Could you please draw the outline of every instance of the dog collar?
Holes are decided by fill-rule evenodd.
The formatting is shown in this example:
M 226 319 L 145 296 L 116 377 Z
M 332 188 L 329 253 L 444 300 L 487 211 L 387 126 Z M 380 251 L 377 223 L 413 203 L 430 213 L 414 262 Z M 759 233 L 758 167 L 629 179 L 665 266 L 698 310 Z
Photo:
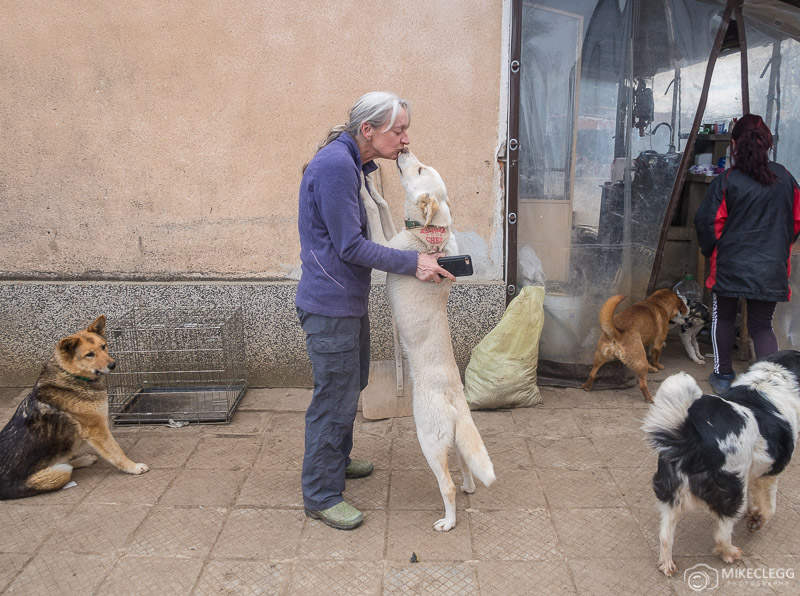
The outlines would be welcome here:
M 94 379 L 77 375 L 74 374 L 62 368 L 63 371 L 70 376 L 77 379 L 87 382 L 95 382 L 100 379 L 99 378 L 99 377 Z
M 425 244 L 428 253 L 443 251 L 448 242 L 450 234 L 449 230 L 443 226 L 432 226 L 434 225 L 425 226 L 419 222 L 412 220 L 405 220 L 405 225 L 406 231 L 412 234 Z

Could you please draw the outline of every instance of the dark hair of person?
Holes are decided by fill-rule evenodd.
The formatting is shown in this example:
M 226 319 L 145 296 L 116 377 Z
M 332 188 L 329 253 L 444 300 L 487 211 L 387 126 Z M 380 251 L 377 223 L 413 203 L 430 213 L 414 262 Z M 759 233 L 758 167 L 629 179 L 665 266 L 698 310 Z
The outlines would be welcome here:
M 731 136 L 735 143 L 733 151 L 734 162 L 733 167 L 742 171 L 761 184 L 769 186 L 776 181 L 777 177 L 769 166 L 768 152 L 773 144 L 773 138 L 770 130 L 759 115 L 747 114 L 740 118 L 733 128 Z

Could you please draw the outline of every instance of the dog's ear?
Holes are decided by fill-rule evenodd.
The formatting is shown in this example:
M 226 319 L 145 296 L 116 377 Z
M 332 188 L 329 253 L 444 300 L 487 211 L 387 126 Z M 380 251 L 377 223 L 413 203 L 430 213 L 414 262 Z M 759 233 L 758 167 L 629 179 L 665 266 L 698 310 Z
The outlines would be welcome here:
M 106 319 L 105 315 L 100 315 L 87 327 L 87 331 L 93 333 L 103 336 L 106 323 Z
M 73 357 L 76 349 L 80 341 L 79 337 L 72 336 L 65 338 L 61 339 L 58 345 L 58 350 L 65 356 L 69 358 Z
M 439 206 L 439 202 L 434 196 L 428 193 L 423 193 L 418 200 L 418 204 L 425 217 L 424 225 L 429 226 L 434 216 L 438 212 Z

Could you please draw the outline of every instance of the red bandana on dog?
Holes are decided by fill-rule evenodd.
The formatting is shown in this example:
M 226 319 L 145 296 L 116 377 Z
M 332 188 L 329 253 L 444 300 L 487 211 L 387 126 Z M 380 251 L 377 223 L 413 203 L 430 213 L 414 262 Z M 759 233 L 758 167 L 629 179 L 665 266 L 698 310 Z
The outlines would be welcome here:
M 449 239 L 450 232 L 446 227 L 429 225 L 423 227 L 422 223 L 406 219 L 405 224 L 406 230 L 415 235 L 418 239 L 424 243 L 429 253 L 445 251 L 444 249 Z

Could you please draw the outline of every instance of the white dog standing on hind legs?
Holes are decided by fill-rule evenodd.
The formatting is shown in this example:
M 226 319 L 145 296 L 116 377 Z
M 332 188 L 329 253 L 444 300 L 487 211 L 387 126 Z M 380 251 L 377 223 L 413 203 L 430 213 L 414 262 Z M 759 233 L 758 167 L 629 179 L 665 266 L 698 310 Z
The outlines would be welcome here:
M 459 371 L 454 357 L 446 308 L 452 282 L 444 280 L 440 283 L 425 283 L 409 276 L 388 274 L 386 283 L 389 300 L 403 349 L 408 359 L 413 387 L 413 414 L 420 446 L 431 469 L 435 474 L 445 507 L 445 516 L 434 523 L 435 531 L 448 531 L 456 525 L 455 487 L 448 468 L 448 449 L 454 446 L 463 476 L 462 491 L 472 493 L 475 489 L 473 474 L 487 487 L 495 481 L 493 466 L 480 435 L 474 424 L 464 393 Z M 443 252 L 448 255 L 458 254 L 456 241 L 450 229 L 452 222 L 445 185 L 436 170 L 423 164 L 407 149 L 396 160 L 406 195 L 405 206 L 406 228 L 387 241 L 392 248 L 422 252 Z M 374 206 L 367 209 L 371 239 L 379 243 L 385 236 L 386 227 L 369 215 L 378 211 Z M 371 198 L 361 193 L 365 203 Z

